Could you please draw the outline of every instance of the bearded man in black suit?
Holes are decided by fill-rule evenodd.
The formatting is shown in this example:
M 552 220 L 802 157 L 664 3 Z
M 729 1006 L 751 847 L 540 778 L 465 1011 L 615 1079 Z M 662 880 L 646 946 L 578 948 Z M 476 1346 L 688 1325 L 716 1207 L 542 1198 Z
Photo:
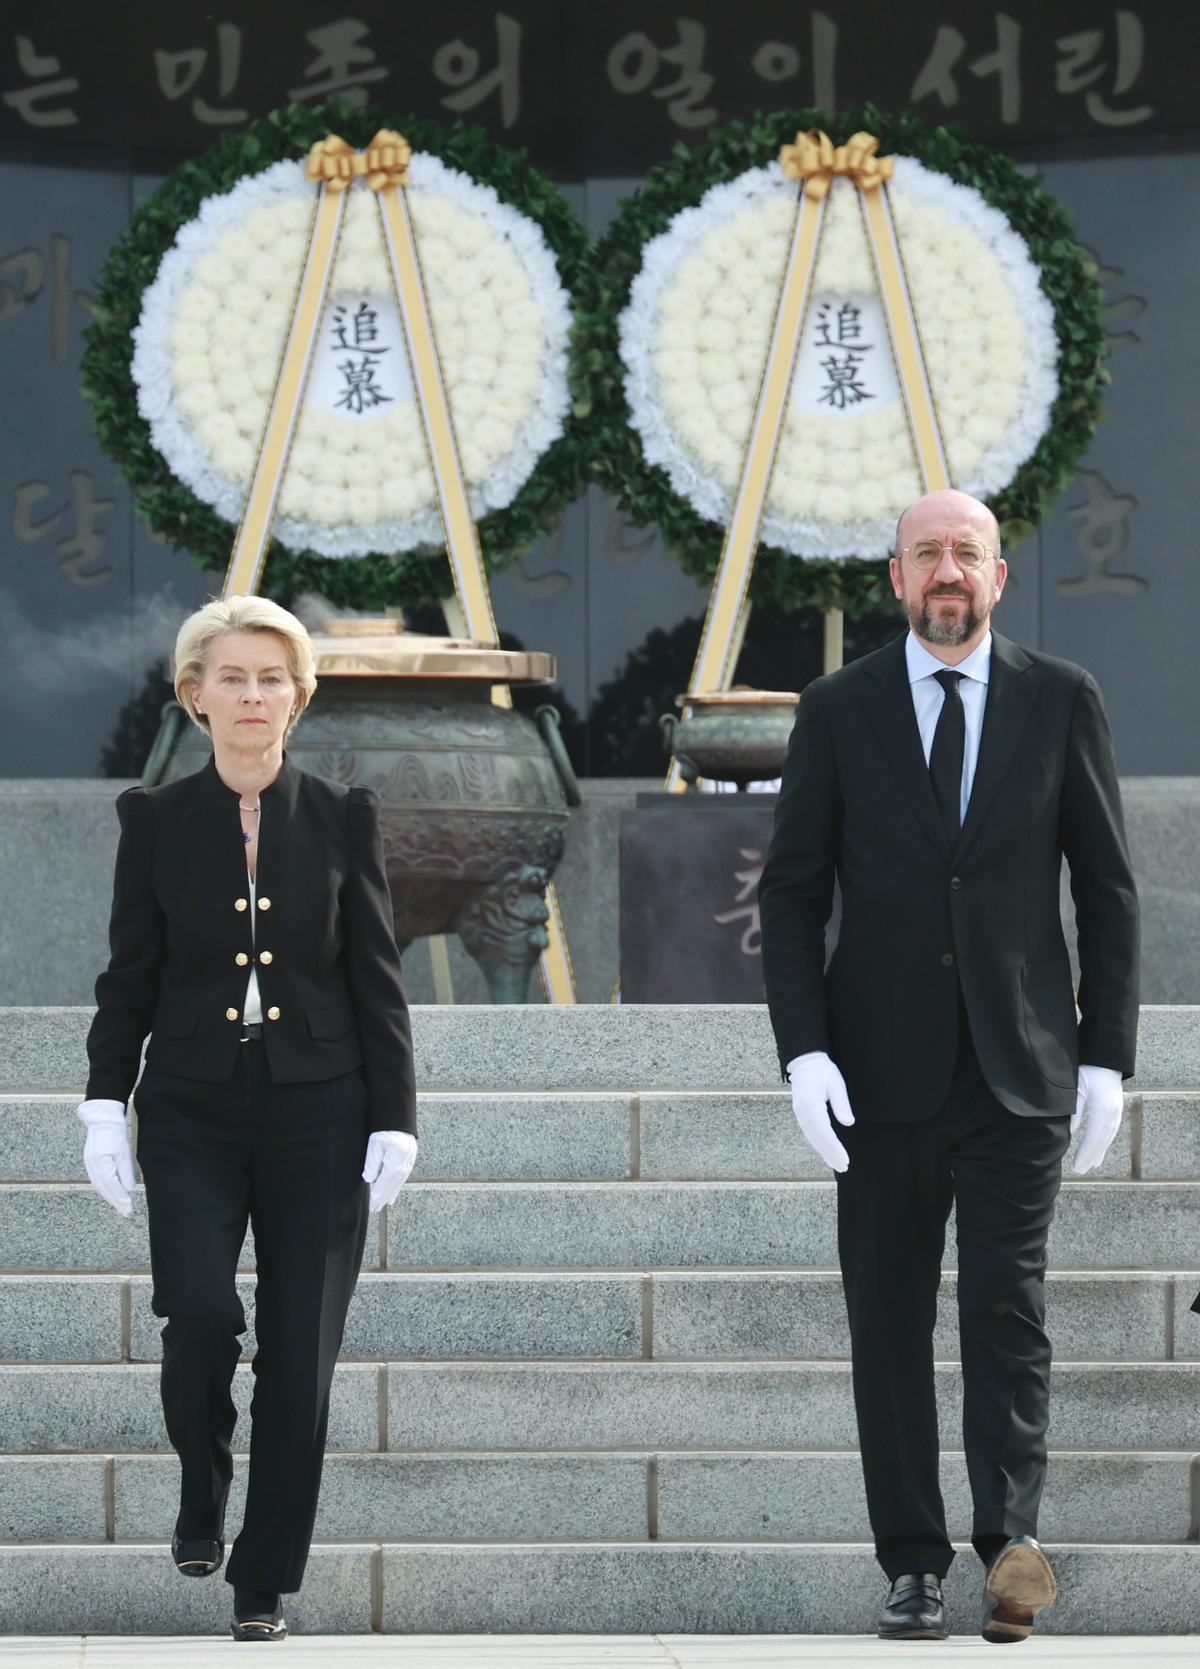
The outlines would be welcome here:
M 908 635 L 808 686 L 800 703 L 760 890 L 764 979 L 779 1055 L 802 1133 L 837 1174 L 839 1250 L 851 1329 L 854 1390 L 868 1505 L 878 1558 L 892 1585 L 878 1627 L 883 1638 L 942 1638 L 948 1633 L 940 1584 L 953 1557 L 940 1496 L 932 1340 L 946 1220 L 956 1205 L 965 1456 L 974 1506 L 973 1543 L 986 1567 L 982 1634 L 996 1643 L 1026 1638 L 1056 1585 L 1035 1533 L 1046 1464 L 1050 1347 L 1043 1325 L 1046 1242 L 1071 1131 L 1085 1123 L 1074 1170 L 1099 1165 L 1121 1122 L 1123 1078 L 1133 1075 L 1137 1018 L 1138 917 L 1109 730 L 1097 684 L 1084 669 L 1006 640 L 990 627 L 1007 576 L 996 520 L 985 504 L 953 490 L 923 497 L 902 516 L 889 572 L 910 624 Z M 1059 910 L 1059 879 L 1065 856 L 1076 906 L 1080 973 L 1077 1008 Z M 836 876 L 843 906 L 837 947 L 826 970 L 824 941 Z

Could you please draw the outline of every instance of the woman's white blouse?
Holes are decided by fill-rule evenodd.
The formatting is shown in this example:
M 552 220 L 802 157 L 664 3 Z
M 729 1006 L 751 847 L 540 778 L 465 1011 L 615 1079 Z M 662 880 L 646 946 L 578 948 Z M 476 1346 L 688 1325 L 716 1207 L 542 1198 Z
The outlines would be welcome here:
M 263 1016 L 256 971 L 252 964 L 248 980 L 242 1017 L 245 1024 L 262 1024 Z M 254 877 L 247 870 L 250 894 L 252 941 L 253 947 L 256 937 L 256 885 Z

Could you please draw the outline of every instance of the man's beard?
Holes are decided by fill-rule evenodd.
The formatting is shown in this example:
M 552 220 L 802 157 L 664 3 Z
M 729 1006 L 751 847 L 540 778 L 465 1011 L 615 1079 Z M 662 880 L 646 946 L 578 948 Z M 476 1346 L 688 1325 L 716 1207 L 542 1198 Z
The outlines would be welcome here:
M 943 622 L 934 618 L 933 606 L 940 599 L 923 595 L 919 602 L 906 603 L 906 610 L 911 628 L 917 636 L 931 643 L 946 646 L 956 646 L 969 640 L 988 617 L 977 613 L 973 601 L 967 597 L 961 616 L 948 615 Z

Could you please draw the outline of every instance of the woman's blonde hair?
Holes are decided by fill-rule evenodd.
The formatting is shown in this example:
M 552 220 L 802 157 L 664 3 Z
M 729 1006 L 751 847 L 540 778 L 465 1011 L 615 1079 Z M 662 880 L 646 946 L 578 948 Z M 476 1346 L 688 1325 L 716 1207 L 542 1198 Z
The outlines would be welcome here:
M 297 689 L 297 708 L 287 730 L 288 738 L 316 690 L 315 658 L 309 632 L 296 616 L 267 598 L 243 595 L 210 601 L 186 618 L 178 631 L 174 655 L 175 667 L 174 684 L 176 697 L 194 723 L 207 733 L 211 730 L 207 716 L 196 711 L 193 700 L 195 688 L 203 675 L 214 644 L 227 633 L 238 631 L 275 633 L 284 641 L 289 673 Z

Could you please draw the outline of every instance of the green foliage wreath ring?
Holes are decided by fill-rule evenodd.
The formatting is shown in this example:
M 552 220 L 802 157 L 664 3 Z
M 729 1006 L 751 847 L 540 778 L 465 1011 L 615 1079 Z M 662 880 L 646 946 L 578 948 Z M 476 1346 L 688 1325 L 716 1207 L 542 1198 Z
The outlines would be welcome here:
M 177 479 L 152 443 L 149 425 L 139 413 L 131 365 L 142 297 L 181 228 L 195 217 L 204 200 L 281 160 L 304 157 L 314 143 L 333 131 L 362 148 L 382 126 L 400 130 L 415 150 L 431 152 L 449 166 L 494 189 L 502 201 L 539 223 L 555 259 L 564 289 L 576 299 L 592 243 L 559 190 L 520 153 L 492 142 L 483 131 L 465 124 L 394 115 L 373 107 L 353 108 L 336 99 L 320 106 L 288 105 L 225 136 L 199 157 L 184 163 L 137 209 L 130 227 L 112 249 L 102 271 L 82 366 L 83 390 L 93 409 L 95 432 L 133 490 L 137 506 L 152 527 L 208 570 L 226 568 L 235 529 Z M 446 555 L 441 548 L 338 559 L 274 543 L 268 556 L 262 589 L 281 596 L 316 590 L 337 606 L 369 610 L 434 602 L 450 590 Z M 486 567 L 499 570 L 556 523 L 566 506 L 583 491 L 586 448 L 579 414 L 569 412 L 563 433 L 550 444 L 512 502 L 480 520 L 479 533 Z
M 1040 270 L 1041 288 L 1053 307 L 1058 353 L 1058 389 L 1047 430 L 1006 487 L 990 500 L 1007 549 L 1031 531 L 1066 484 L 1095 431 L 1107 382 L 1100 288 L 1094 263 L 1075 241 L 1070 213 L 1001 151 L 974 142 L 952 126 L 930 127 L 910 113 L 892 117 L 866 104 L 829 118 L 817 108 L 761 115 L 714 129 L 698 147 L 678 146 L 621 208 L 590 265 L 578 314 L 582 350 L 574 411 L 589 424 L 592 478 L 615 496 L 637 524 L 657 523 L 688 574 L 710 583 L 719 560 L 724 529 L 703 517 L 672 488 L 666 472 L 646 459 L 626 401 L 617 327 L 648 244 L 682 209 L 696 204 L 710 187 L 771 162 L 799 130 L 824 129 L 837 145 L 862 128 L 878 136 L 880 155 L 903 154 L 977 191 L 1009 220 Z M 792 610 L 808 605 L 842 608 L 854 618 L 892 598 L 884 560 L 808 559 L 763 544 L 758 551 L 751 589 L 752 601 Z

